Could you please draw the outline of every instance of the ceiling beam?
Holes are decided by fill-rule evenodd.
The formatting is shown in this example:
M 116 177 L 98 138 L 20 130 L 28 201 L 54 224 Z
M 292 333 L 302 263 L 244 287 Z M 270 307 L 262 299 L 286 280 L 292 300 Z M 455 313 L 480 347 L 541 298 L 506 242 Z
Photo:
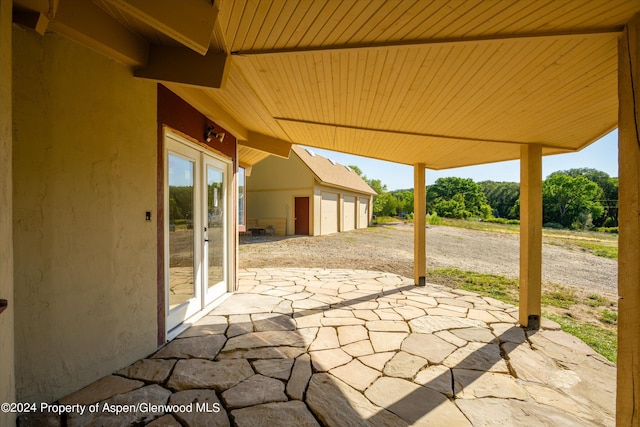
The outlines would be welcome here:
M 284 158 L 288 158 L 292 143 L 287 141 L 250 131 L 249 132 L 249 137 L 247 141 L 238 141 L 239 144 L 248 147 L 263 151 Z
M 51 20 L 55 17 L 58 7 L 60 0 L 13 0 L 14 10 L 21 10 L 26 11 L 37 12 L 43 14 L 47 19 Z
M 167 83 L 166 86 L 173 92 L 210 119 L 234 135 L 238 141 L 246 141 L 249 137 L 249 131 L 242 125 L 203 90 L 196 88 L 174 83 Z
M 134 70 L 134 76 L 164 82 L 170 82 L 206 88 L 222 88 L 224 83 L 227 65 L 227 57 L 226 53 L 210 52 L 203 56 L 183 47 L 175 47 L 152 45 L 149 49 L 149 56 L 146 66 Z
M 61 0 L 55 17 L 50 23 L 48 29 L 61 34 L 75 41 L 110 57 L 129 66 L 141 66 L 147 62 L 148 46 L 144 40 L 121 25 L 117 20 L 90 1 L 84 0 Z
M 103 0 L 129 15 L 143 22 L 192 50 L 202 55 L 206 54 L 209 49 L 211 38 L 218 13 L 218 9 L 209 0 Z
M 456 136 L 435 134 L 381 129 L 359 127 L 355 126 L 344 125 L 310 121 L 286 118 L 274 117 L 274 120 L 295 123 L 305 124 L 330 127 L 341 129 L 346 129 L 371 132 L 394 134 L 395 135 L 414 136 L 435 138 L 461 141 L 494 143 L 522 145 L 527 145 L 535 142 L 512 141 L 504 140 L 497 140 L 476 138 Z M 568 152 L 573 151 L 577 151 L 570 148 L 549 144 L 536 143 L 545 148 L 563 150 Z
M 498 42 L 508 40 L 515 40 L 549 38 L 555 39 L 565 37 L 597 37 L 605 35 L 618 36 L 621 34 L 623 27 L 609 27 L 590 30 L 570 31 L 566 32 L 540 33 L 503 34 L 484 36 L 449 38 L 438 39 L 406 40 L 393 41 L 378 43 L 363 43 L 323 46 L 301 46 L 288 48 L 238 51 L 231 52 L 232 55 L 243 56 L 270 55 L 279 54 L 302 53 L 311 53 L 327 51 L 341 51 L 371 49 L 383 49 L 405 47 L 421 47 L 433 45 L 481 43 L 484 42 Z
M 50 21 L 44 13 L 27 10 L 15 9 L 13 11 L 13 22 L 21 26 L 34 30 L 42 36 L 44 36 Z

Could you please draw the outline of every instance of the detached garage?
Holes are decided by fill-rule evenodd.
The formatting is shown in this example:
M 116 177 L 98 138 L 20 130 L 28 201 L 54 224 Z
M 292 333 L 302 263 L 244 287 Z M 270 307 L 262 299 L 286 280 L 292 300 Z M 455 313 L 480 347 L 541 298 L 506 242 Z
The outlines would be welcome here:
M 348 167 L 316 154 L 312 151 L 298 146 L 293 146 L 288 159 L 271 156 L 254 165 L 246 181 L 247 193 L 247 230 L 258 232 L 268 231 L 278 235 L 323 235 L 369 227 L 372 203 L 376 192 L 352 170 Z

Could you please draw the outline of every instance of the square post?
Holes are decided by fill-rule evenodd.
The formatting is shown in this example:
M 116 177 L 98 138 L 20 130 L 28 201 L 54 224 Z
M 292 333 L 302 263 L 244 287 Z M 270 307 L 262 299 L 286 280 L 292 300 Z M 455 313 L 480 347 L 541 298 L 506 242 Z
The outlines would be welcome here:
M 424 163 L 418 163 L 414 165 L 414 284 L 420 286 L 425 286 L 426 282 L 426 191 L 425 170 L 426 168 Z
M 538 329 L 540 324 L 541 306 L 542 240 L 542 149 L 540 144 L 529 144 L 521 147 L 520 214 L 520 266 L 519 319 L 520 324 L 529 329 Z
M 619 298 L 617 378 L 617 395 L 616 422 L 618 426 L 640 426 L 640 136 L 640 14 L 636 14 L 627 24 L 619 39 L 618 58 L 618 81 L 619 115 L 618 119 L 619 173 L 619 228 L 618 291 Z

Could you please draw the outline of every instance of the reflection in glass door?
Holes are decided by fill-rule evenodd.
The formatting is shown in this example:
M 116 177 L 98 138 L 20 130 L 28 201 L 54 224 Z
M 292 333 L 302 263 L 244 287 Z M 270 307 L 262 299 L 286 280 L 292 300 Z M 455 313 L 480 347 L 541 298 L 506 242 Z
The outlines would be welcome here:
M 165 140 L 167 148 L 166 160 L 167 164 L 165 195 L 166 222 L 165 229 L 165 266 L 166 326 L 168 332 L 202 310 L 216 298 L 227 292 L 229 253 L 228 247 L 229 241 L 228 232 L 229 228 L 227 190 L 228 183 L 227 174 L 229 164 L 215 158 L 210 154 L 192 146 L 167 133 Z
M 226 228 L 226 204 L 224 164 L 217 162 L 212 159 L 205 159 L 207 183 L 207 224 L 205 231 L 205 248 L 207 272 L 207 286 L 206 303 L 223 294 L 226 290 L 225 282 Z
M 169 224 L 169 304 L 170 310 L 196 297 L 195 280 L 194 250 L 195 246 L 193 223 L 193 213 L 195 212 L 194 195 L 195 161 L 175 154 L 170 154 L 168 158 Z

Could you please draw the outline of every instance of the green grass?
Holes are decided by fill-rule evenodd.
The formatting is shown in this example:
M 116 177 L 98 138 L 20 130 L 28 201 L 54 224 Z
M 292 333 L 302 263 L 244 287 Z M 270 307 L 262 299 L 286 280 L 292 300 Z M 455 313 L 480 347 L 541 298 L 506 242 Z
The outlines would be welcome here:
M 618 259 L 617 235 L 613 234 L 593 231 L 574 231 L 570 230 L 543 228 L 543 237 L 546 237 L 545 243 L 560 246 L 564 246 L 568 243 L 587 249 L 594 255 L 611 259 Z M 497 232 L 512 234 L 519 234 L 519 225 L 493 223 L 482 221 L 466 220 L 442 218 L 441 225 L 482 231 Z M 559 241 L 549 239 L 559 239 Z
M 601 322 L 612 325 L 617 325 L 618 318 L 618 314 L 617 312 L 606 309 L 601 312 L 599 319 Z
M 560 285 L 545 285 L 541 297 L 541 304 L 566 309 L 579 302 L 575 294 L 571 289 Z M 547 289 L 552 288 L 552 291 Z
M 600 307 L 613 306 L 616 304 L 615 303 L 601 296 L 596 294 L 593 294 L 588 296 L 584 303 L 589 306 L 592 307 Z
M 485 222 L 480 221 L 465 220 L 446 218 L 442 218 L 441 225 L 483 231 L 498 232 L 510 234 L 519 234 L 519 225 L 502 224 Z
M 393 217 L 384 216 L 375 217 L 377 218 L 373 220 L 373 224 L 378 224 L 395 223 L 401 222 L 401 220 L 397 218 Z
M 579 338 L 596 351 L 610 361 L 615 363 L 617 360 L 617 332 L 594 324 L 576 321 L 567 317 L 558 315 L 551 313 L 543 313 L 543 316 L 559 324 L 564 331 Z
M 499 300 L 509 304 L 517 305 L 518 301 L 518 280 L 496 275 L 484 274 L 468 271 L 464 271 L 456 269 L 438 269 L 436 270 L 428 271 L 428 277 L 427 281 L 434 283 L 442 284 L 473 292 Z
M 594 255 L 611 259 L 618 259 L 618 246 L 605 245 L 580 241 L 574 241 L 573 244 L 590 250 Z

